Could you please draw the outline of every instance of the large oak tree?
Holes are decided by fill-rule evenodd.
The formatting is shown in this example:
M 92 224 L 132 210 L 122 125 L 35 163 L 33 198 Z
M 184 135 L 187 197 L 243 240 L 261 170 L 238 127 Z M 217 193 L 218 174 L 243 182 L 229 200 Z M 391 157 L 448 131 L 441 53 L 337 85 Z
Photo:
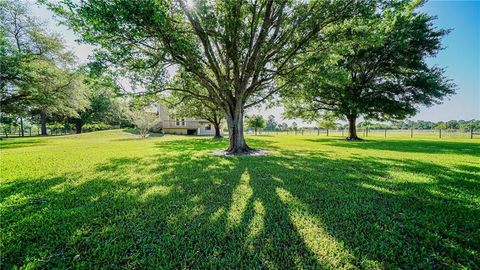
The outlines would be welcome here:
M 302 67 L 289 74 L 290 79 L 297 81 L 282 92 L 287 114 L 292 117 L 301 117 L 314 121 L 326 113 L 347 118 L 349 125 L 349 133 L 347 139 L 356 140 L 356 119 L 360 116 L 370 119 L 383 120 L 401 119 L 415 114 L 421 104 L 428 106 L 440 102 L 444 97 L 454 93 L 455 85 L 444 76 L 444 69 L 437 67 L 430 67 L 425 60 L 429 57 L 434 57 L 441 48 L 441 38 L 449 31 L 433 27 L 434 18 L 424 13 L 416 11 L 419 1 L 403 1 L 399 2 L 388 2 L 384 5 L 372 8 L 371 12 L 338 25 L 328 32 L 323 43 L 330 44 L 320 53 L 312 53 L 306 58 Z
M 283 86 L 275 83 L 274 79 L 290 72 L 300 65 L 291 61 L 296 56 L 303 53 L 312 39 L 321 40 L 324 29 L 349 17 L 361 1 L 346 0 L 336 1 L 264 0 L 225 0 L 221 1 L 207 0 L 194 1 L 190 0 L 141 0 L 137 1 L 123 0 L 91 0 L 81 1 L 67 0 L 60 4 L 50 4 L 52 9 L 64 17 L 69 25 L 82 35 L 84 41 L 97 45 L 106 62 L 125 67 L 132 72 L 153 68 L 172 66 L 182 68 L 208 91 L 208 95 L 203 95 L 187 89 L 175 89 L 202 98 L 208 98 L 224 111 L 228 126 L 230 143 L 227 150 L 232 153 L 242 153 L 251 150 L 244 139 L 243 126 L 244 110 L 267 100 L 276 94 Z

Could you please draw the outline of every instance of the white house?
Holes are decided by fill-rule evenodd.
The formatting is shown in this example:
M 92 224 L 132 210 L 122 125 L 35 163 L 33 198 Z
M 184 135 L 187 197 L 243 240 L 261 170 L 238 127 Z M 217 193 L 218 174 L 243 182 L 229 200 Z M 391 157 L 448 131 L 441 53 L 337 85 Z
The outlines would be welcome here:
M 173 115 L 170 115 L 166 106 L 159 103 L 157 106 L 157 113 L 160 120 L 158 125 L 155 129 L 162 132 L 170 134 L 198 135 L 215 135 L 215 130 L 214 125 L 205 119 L 187 118 L 178 118 Z M 223 122 L 220 126 L 220 132 L 223 136 Z

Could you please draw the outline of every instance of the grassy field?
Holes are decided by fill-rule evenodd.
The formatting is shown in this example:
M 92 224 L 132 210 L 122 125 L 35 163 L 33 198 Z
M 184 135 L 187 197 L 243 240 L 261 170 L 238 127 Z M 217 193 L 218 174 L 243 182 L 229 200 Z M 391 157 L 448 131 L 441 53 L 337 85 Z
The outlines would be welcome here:
M 1 269 L 20 268 L 30 269 L 45 268 L 150 268 L 163 269 L 182 268 L 279 269 L 422 268 L 478 269 L 480 265 L 480 139 L 447 139 L 371 138 L 362 142 L 347 142 L 338 137 L 315 136 L 247 136 L 252 147 L 270 150 L 270 155 L 262 157 L 223 157 L 210 155 L 212 150 L 226 148 L 226 141 L 214 141 L 208 138 L 172 136 L 157 137 L 141 140 L 128 133 L 118 130 L 45 138 L 10 139 L 0 142 L 1 153 L 0 208 L 1 221 L 0 243 Z

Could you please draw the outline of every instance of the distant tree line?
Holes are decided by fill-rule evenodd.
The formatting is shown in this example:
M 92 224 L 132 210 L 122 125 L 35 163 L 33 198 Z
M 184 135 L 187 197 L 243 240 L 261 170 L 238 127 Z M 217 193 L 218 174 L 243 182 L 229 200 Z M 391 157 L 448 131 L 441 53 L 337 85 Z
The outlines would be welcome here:
M 408 120 L 385 122 L 362 121 L 357 124 L 357 128 L 382 129 L 404 130 L 412 128 L 422 130 L 431 130 L 438 129 L 455 130 L 468 131 L 472 128 L 475 130 L 480 130 L 480 120 L 471 119 L 473 120 L 460 120 L 438 121 L 438 122 L 419 120 L 416 121 Z M 277 122 L 274 115 L 270 115 L 266 120 L 260 115 L 255 115 L 247 117 L 247 127 L 254 129 L 268 131 L 278 131 L 297 130 L 299 129 L 298 125 L 294 122 L 290 125 L 284 122 L 280 123 Z M 349 124 L 333 120 L 328 117 L 317 122 L 315 126 L 309 126 L 301 127 L 304 129 L 348 129 Z
M 412 128 L 422 130 L 444 129 L 459 130 L 469 130 L 472 128 L 476 130 L 480 129 L 480 120 L 471 119 L 473 120 L 459 120 L 439 121 L 437 122 L 420 120 L 414 121 L 409 120 L 389 122 L 390 123 L 374 123 L 367 121 L 360 122 L 357 126 L 363 128 L 367 127 L 371 129 L 410 129 Z

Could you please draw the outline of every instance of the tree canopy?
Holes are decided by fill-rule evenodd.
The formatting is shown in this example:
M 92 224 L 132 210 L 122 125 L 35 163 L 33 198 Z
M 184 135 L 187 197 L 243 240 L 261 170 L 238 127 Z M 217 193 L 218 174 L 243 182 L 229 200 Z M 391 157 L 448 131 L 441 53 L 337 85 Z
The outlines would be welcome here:
M 98 74 L 90 69 L 84 67 L 84 83 L 87 88 L 87 96 L 88 106 L 76 116 L 70 117 L 72 122 L 74 122 L 76 127 L 76 133 L 82 133 L 82 127 L 86 124 L 104 123 L 105 124 L 116 124 L 121 123 L 124 119 L 128 118 L 128 108 L 126 102 L 119 95 L 119 87 L 116 82 L 106 75 Z
M 265 119 L 260 115 L 251 115 L 253 116 L 249 116 L 246 118 L 247 126 L 254 129 L 255 135 L 257 135 L 257 131 L 258 129 L 265 128 L 266 124 Z
M 441 38 L 449 31 L 433 27 L 433 17 L 416 10 L 420 2 L 416 1 L 386 2 L 386 4 L 372 8 L 371 12 L 344 22 L 330 29 L 327 35 L 325 44 L 329 44 L 322 53 L 309 53 L 304 65 L 289 76 L 297 82 L 282 93 L 287 115 L 312 120 L 317 119 L 326 112 L 347 118 L 349 125 L 349 139 L 358 139 L 355 128 L 355 121 L 359 116 L 379 120 L 403 119 L 416 113 L 419 105 L 429 106 L 440 102 L 444 97 L 454 93 L 455 85 L 444 76 L 444 69 L 437 67 L 429 67 L 426 62 L 426 58 L 435 56 L 441 48 Z
M 351 16 L 362 1 L 283 1 L 267 0 L 245 1 L 213 1 L 153 0 L 131 1 L 127 0 L 111 1 L 94 0 L 82 1 L 66 0 L 59 4 L 55 3 L 49 5 L 53 10 L 65 18 L 67 23 L 77 32 L 81 34 L 84 41 L 101 47 L 98 53 L 103 61 L 127 68 L 129 72 L 148 72 L 148 78 L 158 81 L 159 75 L 151 70 L 160 70 L 164 72 L 167 66 L 180 67 L 197 81 L 207 91 L 206 95 L 185 89 L 174 89 L 178 91 L 187 91 L 199 97 L 209 99 L 224 111 L 229 129 L 230 144 L 228 150 L 233 153 L 242 153 L 250 150 L 243 137 L 243 119 L 244 109 L 268 100 L 284 86 L 275 83 L 274 78 L 287 74 L 302 64 L 291 60 L 304 53 L 310 41 L 316 39 L 316 44 L 321 43 L 325 29 Z
M 2 108 L 3 111 L 13 111 L 22 104 L 25 105 L 32 101 L 31 91 L 36 89 L 30 86 L 42 80 L 38 78 L 39 73 L 45 70 L 51 70 L 49 64 L 65 67 L 73 62 L 74 58 L 73 54 L 64 47 L 63 40 L 57 35 L 46 32 L 39 21 L 28 13 L 27 7 L 23 3 L 14 1 L 2 1 L 0 4 L 0 20 L 2 23 L 0 26 L 0 64 L 1 68 L 0 77 L 0 85 Z
M 58 35 L 49 33 L 44 29 L 42 24 L 28 13 L 24 3 L 12 1 L 1 1 L 0 6 L 0 18 L 2 23 L 0 27 L 0 59 L 1 73 L 0 92 L 2 105 L 1 109 L 3 113 L 26 114 L 41 114 L 42 134 L 46 136 L 46 115 L 78 116 L 78 112 L 83 111 L 88 105 L 82 74 L 76 71 L 74 55 L 65 46 L 63 41 Z

